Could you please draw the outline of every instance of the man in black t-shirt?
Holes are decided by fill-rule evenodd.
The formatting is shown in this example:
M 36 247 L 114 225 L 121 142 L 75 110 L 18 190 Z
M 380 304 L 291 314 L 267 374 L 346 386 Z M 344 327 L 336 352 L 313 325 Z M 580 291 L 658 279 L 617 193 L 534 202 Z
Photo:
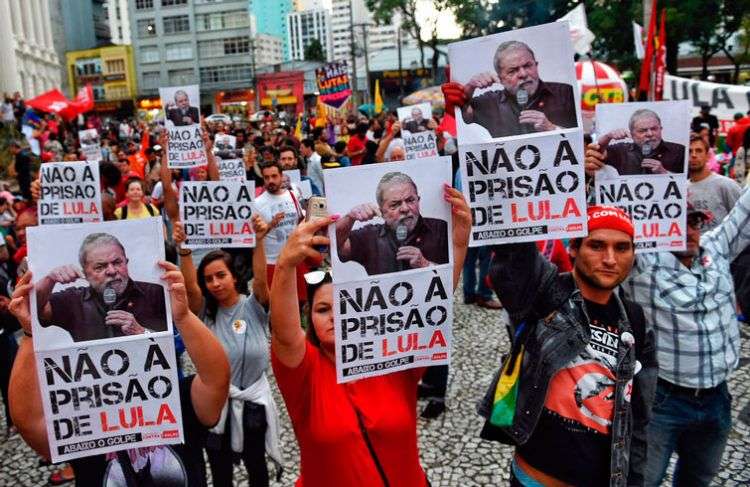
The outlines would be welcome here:
M 695 133 L 700 133 L 704 125 L 707 125 L 709 130 L 709 142 L 711 147 L 715 147 L 716 139 L 718 134 L 719 124 L 717 117 L 711 114 L 711 106 L 705 103 L 701 105 L 700 115 L 693 118 L 691 122 L 691 131 Z

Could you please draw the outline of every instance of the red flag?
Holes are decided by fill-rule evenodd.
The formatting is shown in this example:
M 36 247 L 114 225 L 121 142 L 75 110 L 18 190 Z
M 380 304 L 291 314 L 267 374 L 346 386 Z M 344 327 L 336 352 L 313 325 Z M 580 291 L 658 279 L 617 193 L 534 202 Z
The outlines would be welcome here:
M 641 70 L 639 88 L 639 98 L 643 99 L 643 94 L 649 94 L 651 83 L 651 71 L 654 55 L 654 46 L 656 26 L 657 4 L 657 0 L 652 0 L 651 14 L 648 31 L 645 53 Z
M 91 84 L 88 84 L 79 90 L 72 104 L 78 113 L 84 113 L 93 109 L 94 105 L 93 89 Z
M 53 89 L 42 94 L 34 98 L 25 101 L 25 104 L 37 110 L 49 113 L 55 113 L 67 119 L 71 119 L 76 115 L 71 111 L 70 101 L 57 89 Z
M 666 71 L 666 32 L 665 28 L 666 16 L 666 9 L 663 8 L 661 12 L 659 35 L 657 40 L 655 66 L 654 97 L 654 101 L 661 101 L 663 97 L 664 82 Z

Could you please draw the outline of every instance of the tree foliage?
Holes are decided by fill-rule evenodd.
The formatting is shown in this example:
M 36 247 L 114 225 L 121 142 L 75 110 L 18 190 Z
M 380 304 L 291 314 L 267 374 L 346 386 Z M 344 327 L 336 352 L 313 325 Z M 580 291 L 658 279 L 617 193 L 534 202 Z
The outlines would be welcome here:
M 317 38 L 313 38 L 309 43 L 304 49 L 304 59 L 310 61 L 315 61 L 326 62 L 327 58 L 326 54 L 323 50 L 322 44 L 320 42 Z

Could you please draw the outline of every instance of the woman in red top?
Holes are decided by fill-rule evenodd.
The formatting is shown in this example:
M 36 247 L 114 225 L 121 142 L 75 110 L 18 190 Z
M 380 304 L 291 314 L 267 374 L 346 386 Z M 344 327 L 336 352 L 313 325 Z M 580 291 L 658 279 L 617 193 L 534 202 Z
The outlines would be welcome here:
M 322 258 L 313 246 L 329 245 L 329 238 L 315 234 L 337 219 L 336 216 L 301 223 L 290 236 L 278 259 L 271 291 L 272 366 L 289 413 L 301 451 L 301 472 L 297 487 L 335 486 L 340 487 L 422 487 L 429 484 L 419 461 L 416 426 L 416 408 L 417 386 L 424 369 L 413 369 L 342 384 L 336 383 L 333 308 L 333 290 L 330 274 L 317 271 L 309 274 L 308 307 L 308 337 L 301 328 L 296 291 L 295 267 L 308 257 Z M 454 258 L 453 283 L 455 288 L 465 258 L 471 224 L 470 212 L 461 192 L 446 186 L 443 198 L 452 205 Z

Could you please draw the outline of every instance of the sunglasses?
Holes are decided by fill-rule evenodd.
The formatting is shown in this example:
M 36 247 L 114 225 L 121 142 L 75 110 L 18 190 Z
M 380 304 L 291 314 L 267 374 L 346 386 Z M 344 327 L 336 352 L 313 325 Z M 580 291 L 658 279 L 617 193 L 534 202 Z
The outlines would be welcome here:
M 330 270 L 316 270 L 304 274 L 304 278 L 306 283 L 311 286 L 318 285 L 325 280 L 326 276 L 328 276 L 332 278 Z

